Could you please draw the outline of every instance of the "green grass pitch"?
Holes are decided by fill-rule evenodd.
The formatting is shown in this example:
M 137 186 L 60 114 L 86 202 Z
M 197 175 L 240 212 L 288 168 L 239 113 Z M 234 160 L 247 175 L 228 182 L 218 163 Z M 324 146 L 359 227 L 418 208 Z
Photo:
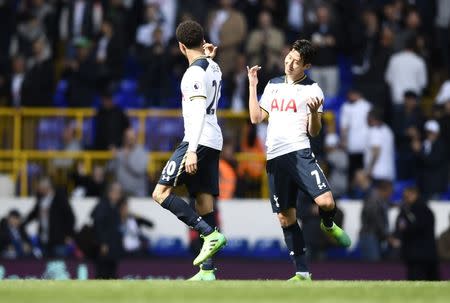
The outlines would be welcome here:
M 450 302 L 450 282 L 402 282 L 384 281 L 376 282 L 354 281 L 317 281 L 309 283 L 291 283 L 284 281 L 234 281 L 192 282 L 173 280 L 123 281 L 66 281 L 22 280 L 10 281 L 2 280 L 0 284 L 0 302 L 11 303 L 19 302 L 36 303 L 62 302 L 69 303 L 106 302 L 110 303 L 121 302 L 133 303 L 146 302 L 194 302 L 198 303 L 207 302 L 272 302 L 280 303 L 295 302 L 324 302 L 328 303 L 369 302 L 385 303 L 392 302 L 434 302 Z

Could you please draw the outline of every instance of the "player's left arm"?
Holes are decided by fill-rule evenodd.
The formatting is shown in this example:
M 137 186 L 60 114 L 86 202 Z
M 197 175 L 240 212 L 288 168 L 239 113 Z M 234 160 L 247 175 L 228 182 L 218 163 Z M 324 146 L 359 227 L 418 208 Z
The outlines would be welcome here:
M 188 94 L 185 96 L 188 98 L 186 108 L 189 112 L 189 115 L 196 117 L 192 119 L 191 130 L 191 134 L 189 139 L 187 153 L 186 152 L 185 171 L 189 174 L 195 174 L 197 170 L 197 149 L 204 126 L 206 118 L 206 99 L 207 101 L 206 92 L 206 84 L 205 73 L 204 71 L 194 67 L 190 71 L 192 79 L 196 79 L 191 83 L 187 89 Z
M 322 114 L 321 110 L 323 105 L 323 97 L 321 100 L 319 97 L 315 97 L 310 99 L 307 103 L 308 109 L 309 109 L 308 120 L 308 132 L 311 137 L 315 137 L 319 134 L 322 127 Z
M 206 97 L 201 96 L 197 96 L 188 101 L 190 102 L 189 106 L 192 111 L 196 117 L 193 121 L 193 125 L 191 125 L 192 134 L 189 141 L 188 149 L 186 154 L 185 169 L 188 174 L 195 174 L 197 170 L 197 153 L 196 153 L 200 138 L 204 127 L 206 115 Z

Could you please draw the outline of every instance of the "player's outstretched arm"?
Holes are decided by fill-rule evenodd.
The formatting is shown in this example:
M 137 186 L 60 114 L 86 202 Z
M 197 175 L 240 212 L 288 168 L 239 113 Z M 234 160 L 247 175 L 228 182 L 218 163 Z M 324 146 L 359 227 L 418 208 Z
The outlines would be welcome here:
M 258 81 L 257 72 L 262 68 L 257 65 L 250 68 L 247 66 L 249 82 L 249 107 L 250 119 L 253 124 L 257 124 L 262 122 L 267 116 L 266 112 L 262 110 L 258 102 L 257 95 L 257 87 Z

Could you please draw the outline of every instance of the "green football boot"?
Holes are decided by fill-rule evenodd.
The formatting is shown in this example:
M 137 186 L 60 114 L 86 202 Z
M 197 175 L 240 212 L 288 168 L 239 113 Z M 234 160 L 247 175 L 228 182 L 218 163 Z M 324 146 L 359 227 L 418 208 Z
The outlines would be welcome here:
M 202 269 L 202 265 L 201 264 L 199 272 L 192 277 L 187 280 L 190 281 L 212 281 L 216 280 L 215 273 L 215 269 L 210 270 L 206 270 Z
M 298 274 L 295 275 L 295 276 L 287 280 L 290 282 L 311 282 L 312 280 L 312 276 L 313 275 L 309 274 L 306 276 Z
M 322 220 L 320 226 L 323 232 L 332 238 L 335 239 L 338 244 L 343 247 L 349 247 L 351 244 L 351 240 L 345 231 L 338 226 L 333 222 L 333 226 L 329 228 L 324 225 Z
M 197 266 L 202 263 L 207 259 L 211 257 L 218 251 L 226 244 L 226 239 L 224 235 L 215 230 L 215 231 L 210 234 L 206 236 L 200 235 L 200 237 L 204 239 L 203 245 L 198 256 L 194 259 L 193 264 L 195 266 Z

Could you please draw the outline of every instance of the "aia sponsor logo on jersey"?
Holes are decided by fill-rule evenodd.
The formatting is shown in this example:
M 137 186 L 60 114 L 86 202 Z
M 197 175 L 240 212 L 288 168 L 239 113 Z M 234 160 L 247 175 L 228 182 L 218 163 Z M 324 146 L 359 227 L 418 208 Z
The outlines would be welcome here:
M 288 111 L 297 112 L 297 106 L 295 100 L 295 99 L 284 99 L 279 100 L 275 98 L 274 98 L 271 103 L 271 111 L 275 111 L 288 112 Z

